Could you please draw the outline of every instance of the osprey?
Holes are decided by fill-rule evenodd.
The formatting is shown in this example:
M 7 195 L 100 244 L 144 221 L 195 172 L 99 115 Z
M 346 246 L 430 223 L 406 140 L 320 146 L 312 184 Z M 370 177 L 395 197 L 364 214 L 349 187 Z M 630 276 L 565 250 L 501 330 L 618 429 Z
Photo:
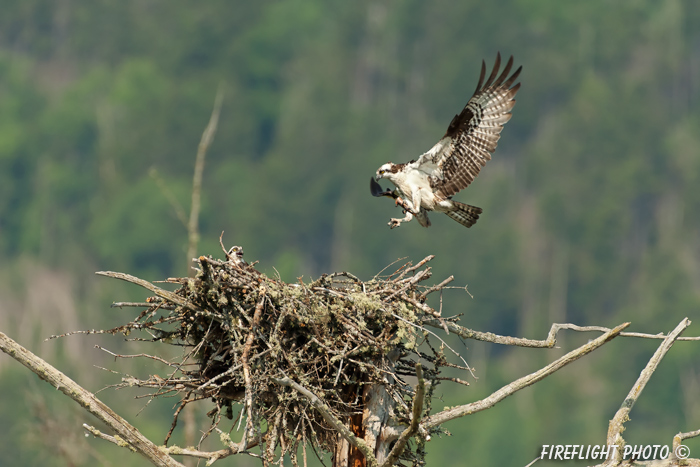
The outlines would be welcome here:
M 416 217 L 422 226 L 429 227 L 428 211 L 442 212 L 466 227 L 471 227 L 478 219 L 483 209 L 452 200 L 452 196 L 468 186 L 477 176 L 496 148 L 504 124 L 509 121 L 512 115 L 510 111 L 515 104 L 514 98 L 520 87 L 520 83 L 513 85 L 522 70 L 521 66 L 508 78 L 514 61 L 512 55 L 502 73 L 498 75 L 501 59 L 499 52 L 493 70 L 484 83 L 486 64 L 482 62 L 481 75 L 474 94 L 460 113 L 454 117 L 442 139 L 428 151 L 415 160 L 400 164 L 389 162 L 381 166 L 376 173 L 376 179 L 386 178 L 396 186 L 396 190 L 383 190 L 374 178 L 371 179 L 371 191 L 374 196 L 390 196 L 405 208 L 406 216 L 402 219 L 390 219 L 389 226 L 393 228 Z
M 230 262 L 236 265 L 240 266 L 244 266 L 248 264 L 243 258 L 244 255 L 243 248 L 239 246 L 234 246 L 230 248 L 226 254 Z

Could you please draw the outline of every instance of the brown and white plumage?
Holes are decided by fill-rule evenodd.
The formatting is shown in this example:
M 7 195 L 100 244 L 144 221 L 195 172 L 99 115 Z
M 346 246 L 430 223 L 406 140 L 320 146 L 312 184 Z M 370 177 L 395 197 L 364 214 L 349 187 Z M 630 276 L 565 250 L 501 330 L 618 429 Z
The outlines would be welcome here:
M 248 264 L 243 258 L 244 254 L 243 248 L 239 246 L 232 246 L 226 254 L 230 262 L 236 265 L 240 266 L 244 266 Z
M 451 197 L 471 184 L 496 148 L 503 126 L 513 116 L 510 112 L 515 104 L 514 98 L 520 87 L 520 83 L 513 84 L 521 72 L 521 66 L 508 78 L 513 65 L 512 55 L 499 76 L 501 58 L 499 53 L 490 76 L 485 80 L 486 66 L 483 62 L 479 81 L 475 92 L 460 114 L 454 117 L 442 139 L 432 148 L 415 160 L 401 164 L 388 163 L 381 166 L 376 173 L 377 179 L 385 178 L 397 185 L 396 193 L 384 192 L 372 185 L 373 194 L 391 196 L 401 199 L 409 208 L 404 219 L 392 219 L 389 224 L 392 228 L 409 221 L 415 215 L 421 225 L 428 227 L 430 223 L 426 211 L 441 211 L 468 228 L 475 223 L 482 211 L 480 208 L 453 201 Z

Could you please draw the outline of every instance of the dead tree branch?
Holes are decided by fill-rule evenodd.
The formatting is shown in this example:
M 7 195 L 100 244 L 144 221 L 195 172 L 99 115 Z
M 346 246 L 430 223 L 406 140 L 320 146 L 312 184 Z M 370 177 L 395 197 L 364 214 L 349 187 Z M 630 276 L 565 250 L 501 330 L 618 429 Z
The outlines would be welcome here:
M 624 430 L 624 423 L 629 420 L 629 413 L 644 389 L 662 359 L 678 338 L 681 333 L 690 325 L 691 321 L 685 318 L 678 325 L 663 341 L 642 371 L 639 377 L 632 387 L 620 408 L 610 422 L 607 437 L 607 446 L 615 445 L 619 447 L 615 450 L 615 459 L 609 459 L 604 465 L 619 465 L 623 459 L 623 450 L 626 443 L 621 435 Z
M 133 446 L 117 435 L 118 436 L 112 436 L 104 433 L 92 426 L 87 424 L 83 424 L 83 427 L 94 436 L 99 438 L 110 442 L 120 447 L 127 448 L 133 452 L 137 452 Z
M 674 436 L 672 443 L 672 461 L 679 462 L 678 454 L 681 453 L 681 444 L 684 440 L 700 436 L 700 429 L 691 432 L 679 433 Z M 700 459 L 686 459 L 682 460 L 686 465 L 695 467 L 700 466 Z
M 476 331 L 459 325 L 453 322 L 446 322 L 449 331 L 458 335 L 464 338 L 505 345 L 534 348 L 553 348 L 556 344 L 558 334 L 560 330 L 571 330 L 581 332 L 592 332 L 596 331 L 608 333 L 612 329 L 599 326 L 579 326 L 574 324 L 566 323 L 561 324 L 557 323 L 552 324 L 546 340 L 537 340 L 507 336 L 503 336 L 492 333 Z M 619 337 L 633 337 L 655 339 L 665 339 L 667 336 L 662 333 L 656 334 L 650 334 L 634 332 L 620 332 Z M 431 320 L 423 320 L 423 324 L 437 328 L 443 328 L 443 321 L 437 319 Z M 676 340 L 681 341 L 700 341 L 700 336 L 694 337 L 681 337 Z
M 176 446 L 164 446 L 158 447 L 162 452 L 168 455 L 177 455 L 196 458 L 207 459 L 206 465 L 210 466 L 217 460 L 242 452 L 239 445 L 231 442 L 227 435 L 223 434 L 222 440 L 229 448 L 216 451 L 204 451 L 188 448 L 183 448 Z M 135 452 L 136 449 L 120 437 L 107 435 L 94 427 L 83 423 L 83 427 L 94 436 L 114 444 L 120 447 L 125 447 Z M 257 445 L 256 441 L 250 445 Z
M 422 416 L 425 393 L 426 386 L 421 365 L 418 362 L 415 367 L 418 381 L 416 388 L 416 392 L 413 401 L 411 425 L 402 432 L 388 456 L 386 460 L 381 465 L 381 467 L 389 467 L 395 464 L 401 454 L 404 450 L 408 442 L 419 430 L 419 424 Z
M 516 392 L 539 381 L 569 364 L 598 348 L 619 335 L 622 330 L 629 326 L 629 322 L 620 325 L 602 335 L 596 339 L 570 352 L 538 371 L 517 380 L 501 388 L 486 398 L 479 401 L 446 410 L 426 418 L 421 425 L 426 429 L 430 429 L 447 421 L 487 409 Z
M 260 323 L 261 315 L 265 303 L 266 293 L 266 289 L 263 287 L 260 292 L 260 297 L 255 308 L 253 319 L 249 334 L 246 339 L 245 346 L 241 358 L 241 363 L 243 370 L 245 385 L 245 406 L 247 414 L 247 418 L 246 425 L 241 443 L 244 451 L 246 449 L 248 441 L 255 427 L 254 422 L 255 416 L 253 412 L 253 392 L 249 359 L 250 351 L 254 340 L 255 334 Z
M 199 213 L 201 206 L 201 189 L 205 159 L 206 153 L 215 135 L 218 124 L 220 112 L 223 100 L 223 93 L 222 88 L 220 85 L 215 100 L 215 102 L 210 119 L 203 133 L 199 144 L 195 162 L 195 168 L 193 178 L 193 183 L 191 205 L 188 227 L 188 242 L 187 259 L 191 258 L 195 255 L 199 238 L 199 231 L 198 227 L 199 217 Z
M 93 415 L 115 431 L 124 442 L 157 466 L 168 467 L 183 467 L 181 463 L 176 461 L 163 452 L 154 444 L 146 438 L 134 427 L 89 392 L 45 361 L 29 351 L 0 331 L 0 349 L 36 374 L 42 379 L 81 405 Z
M 179 296 L 174 293 L 161 288 L 154 285 L 149 282 L 134 276 L 127 274 L 118 272 L 106 271 L 99 271 L 94 274 L 118 279 L 136 284 L 151 291 L 159 297 L 166 300 L 195 312 L 199 312 L 204 313 L 205 311 L 198 307 L 184 300 Z

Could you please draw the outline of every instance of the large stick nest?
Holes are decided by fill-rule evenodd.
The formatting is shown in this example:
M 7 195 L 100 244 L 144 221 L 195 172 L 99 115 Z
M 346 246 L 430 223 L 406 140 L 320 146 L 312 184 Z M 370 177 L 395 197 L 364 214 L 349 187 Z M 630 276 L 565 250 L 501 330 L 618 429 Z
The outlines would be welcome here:
M 218 427 L 223 416 L 244 425 L 243 447 L 260 444 L 262 452 L 272 452 L 278 445 L 294 459 L 298 445 L 309 443 L 320 451 L 333 452 L 340 437 L 320 412 L 312 407 L 308 398 L 293 388 L 279 384 L 280 378 L 289 378 L 323 400 L 333 417 L 345 424 L 363 412 L 363 391 L 375 385 L 383 385 L 394 400 L 391 424 L 409 425 L 414 388 L 403 379 L 415 375 L 415 362 L 426 364 L 425 379 L 431 382 L 424 408 L 425 415 L 430 412 L 430 399 L 442 366 L 461 367 L 448 363 L 443 353 L 444 342 L 433 345 L 436 335 L 423 327 L 429 320 L 434 327 L 443 318 L 424 302 L 429 294 L 443 289 L 452 277 L 430 288 L 420 284 L 431 276 L 431 269 L 424 266 L 432 256 L 413 266 L 409 261 L 394 272 L 365 282 L 346 272 L 325 275 L 310 283 L 288 283 L 267 276 L 233 256 L 224 262 L 201 256 L 195 277 L 166 280 L 181 286 L 173 293 L 131 276 L 117 273 L 99 273 L 137 283 L 157 293 L 140 306 L 148 307 L 132 322 L 108 331 L 127 335 L 136 330 L 149 332 L 151 341 L 184 346 L 186 354 L 180 363 L 165 362 L 176 369 L 166 377 L 152 376 L 147 380 L 126 377 L 121 386 L 155 387 L 154 397 L 179 392 L 184 396 L 166 441 L 177 423 L 177 416 L 184 405 L 197 400 L 211 399 L 216 406 L 209 414 L 212 420 L 211 432 Z M 416 464 L 422 463 L 422 446 L 420 442 L 401 457 Z

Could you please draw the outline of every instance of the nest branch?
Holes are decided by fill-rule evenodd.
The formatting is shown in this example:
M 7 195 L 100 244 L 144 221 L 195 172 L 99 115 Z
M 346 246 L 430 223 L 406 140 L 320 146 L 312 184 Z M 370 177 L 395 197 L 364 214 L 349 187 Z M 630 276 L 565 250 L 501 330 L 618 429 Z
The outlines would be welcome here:
M 265 302 L 266 294 L 266 290 L 264 286 L 260 288 L 260 295 L 255 308 L 252 324 L 246 340 L 245 345 L 241 358 L 241 365 L 243 369 L 243 373 L 245 384 L 245 404 L 247 415 L 247 419 L 242 442 L 242 450 L 246 449 L 248 439 L 254 428 L 254 422 L 255 418 L 253 412 L 253 390 L 251 376 L 251 372 L 248 358 L 250 353 L 255 336 L 256 331 L 260 323 L 261 315 Z
M 187 302 L 172 292 L 166 290 L 156 286 L 147 281 L 131 275 L 119 272 L 105 271 L 99 271 L 94 274 L 119 279 L 128 282 L 136 284 L 151 291 L 161 298 L 188 309 L 195 312 L 203 312 L 205 311 Z
M 619 335 L 622 330 L 628 327 L 630 323 L 623 323 L 608 332 L 561 357 L 538 371 L 514 381 L 496 391 L 486 398 L 482 400 L 452 408 L 427 417 L 422 423 L 424 429 L 431 429 L 447 421 L 487 409 L 514 393 L 539 381 L 569 364 L 598 348 Z
M 534 348 L 552 348 L 556 345 L 558 334 L 560 330 L 571 330 L 579 332 L 601 332 L 606 333 L 611 331 L 610 328 L 599 326 L 580 326 L 568 323 L 553 323 L 546 339 L 540 340 L 498 335 L 493 333 L 476 331 L 459 325 L 451 321 L 434 319 L 435 320 L 428 319 L 423 321 L 425 325 L 438 328 L 442 328 L 446 325 L 449 331 L 467 339 L 471 339 L 504 345 Z M 632 337 L 654 339 L 664 339 L 668 336 L 662 333 L 653 334 L 634 332 L 620 332 L 619 337 Z M 682 341 L 700 341 L 700 336 L 695 336 L 691 337 L 680 337 L 675 340 Z
M 354 435 L 346 426 L 346 425 L 333 415 L 331 410 L 320 398 L 304 387 L 285 376 L 282 378 L 272 378 L 277 384 L 290 387 L 307 398 L 313 407 L 322 414 L 323 418 L 345 439 L 352 445 L 361 451 L 368 461 L 368 464 L 375 467 L 377 466 L 377 462 L 372 451 L 363 440 Z

